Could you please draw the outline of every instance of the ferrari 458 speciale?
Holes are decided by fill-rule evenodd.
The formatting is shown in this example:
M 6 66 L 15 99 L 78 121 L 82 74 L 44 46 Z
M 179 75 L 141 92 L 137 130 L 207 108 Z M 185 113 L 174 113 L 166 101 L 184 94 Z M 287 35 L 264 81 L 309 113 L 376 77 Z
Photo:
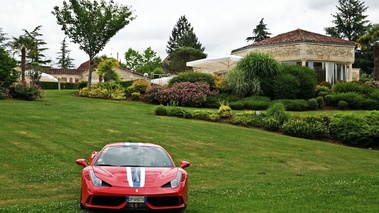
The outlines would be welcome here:
M 96 209 L 131 210 L 177 210 L 184 209 L 187 204 L 187 191 L 188 179 L 187 172 L 183 169 L 191 164 L 186 161 L 182 161 L 180 167 L 176 167 L 171 157 L 164 148 L 158 145 L 147 143 L 138 143 L 127 142 L 123 143 L 113 143 L 106 145 L 100 152 L 91 152 L 88 164 L 85 159 L 77 159 L 76 163 L 83 166 L 81 181 L 81 191 L 80 206 L 83 208 Z

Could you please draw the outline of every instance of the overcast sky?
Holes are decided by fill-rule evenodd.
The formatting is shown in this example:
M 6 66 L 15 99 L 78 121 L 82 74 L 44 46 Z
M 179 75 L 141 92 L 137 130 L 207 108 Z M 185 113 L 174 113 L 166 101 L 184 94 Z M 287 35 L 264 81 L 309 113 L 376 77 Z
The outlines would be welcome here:
M 135 20 L 117 33 L 110 41 L 99 55 L 108 55 L 120 59 L 124 62 L 124 53 L 130 48 L 142 52 L 150 46 L 163 60 L 166 56 L 166 46 L 171 32 L 180 16 L 185 15 L 193 27 L 194 31 L 209 57 L 215 57 L 229 54 L 234 49 L 247 45 L 246 38 L 253 35 L 252 31 L 263 17 L 271 36 L 272 37 L 298 28 L 316 33 L 325 34 L 324 28 L 334 26 L 332 14 L 336 14 L 337 10 L 338 0 L 267 0 L 263 1 L 243 0 L 121 0 L 115 0 L 116 3 L 130 6 L 136 16 Z M 55 63 L 64 35 L 51 12 L 54 6 L 62 7 L 63 0 L 0 0 L 0 27 L 7 37 L 18 37 L 24 33 L 22 29 L 32 31 L 36 26 L 43 25 L 40 31 L 43 35 L 42 39 L 48 44 L 44 47 L 50 48 L 43 53 Z M 366 12 L 369 21 L 379 24 L 379 0 L 367 0 L 363 1 L 368 8 Z M 88 60 L 88 56 L 76 44 L 70 43 L 67 49 L 71 50 L 70 57 L 73 58 L 76 66 Z

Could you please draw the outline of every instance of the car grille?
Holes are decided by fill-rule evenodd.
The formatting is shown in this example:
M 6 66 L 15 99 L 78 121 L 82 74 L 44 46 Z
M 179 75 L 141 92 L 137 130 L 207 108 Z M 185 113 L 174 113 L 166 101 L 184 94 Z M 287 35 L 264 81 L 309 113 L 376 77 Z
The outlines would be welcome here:
M 159 207 L 160 206 L 177 206 L 183 204 L 183 200 L 179 197 L 148 197 L 147 200 L 151 205 Z
M 94 205 L 111 206 L 118 206 L 125 202 L 125 197 L 109 196 L 93 196 L 92 198 L 92 202 L 90 202 Z

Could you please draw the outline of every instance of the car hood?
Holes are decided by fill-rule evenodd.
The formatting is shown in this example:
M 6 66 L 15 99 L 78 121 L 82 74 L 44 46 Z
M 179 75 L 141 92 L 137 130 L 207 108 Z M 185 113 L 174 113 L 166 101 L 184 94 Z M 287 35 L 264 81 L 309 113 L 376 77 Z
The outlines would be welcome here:
M 174 167 L 116 167 L 102 166 L 93 167 L 96 176 L 107 183 L 113 186 L 124 187 L 159 187 L 169 182 L 175 178 L 177 174 L 178 169 Z

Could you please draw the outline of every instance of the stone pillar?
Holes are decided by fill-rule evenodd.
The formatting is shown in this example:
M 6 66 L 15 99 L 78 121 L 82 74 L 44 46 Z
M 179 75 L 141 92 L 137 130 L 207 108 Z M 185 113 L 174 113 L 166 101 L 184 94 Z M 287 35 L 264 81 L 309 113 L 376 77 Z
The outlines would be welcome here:
M 353 70 L 352 63 L 349 63 L 347 66 L 347 80 L 348 82 L 352 81 L 352 76 Z
M 301 59 L 302 65 L 304 68 L 306 65 L 307 60 L 305 59 Z

